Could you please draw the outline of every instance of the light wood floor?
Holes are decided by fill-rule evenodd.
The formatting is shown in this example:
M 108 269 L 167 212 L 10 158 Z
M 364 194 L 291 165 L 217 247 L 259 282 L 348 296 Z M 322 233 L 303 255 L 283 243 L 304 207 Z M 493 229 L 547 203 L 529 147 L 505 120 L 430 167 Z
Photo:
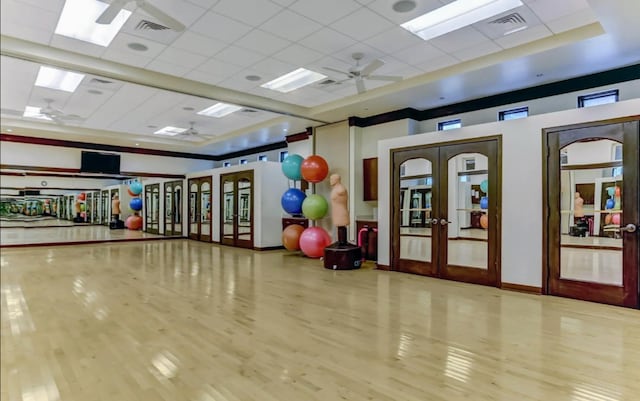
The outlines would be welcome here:
M 419 401 L 444 400 L 572 400 L 593 401 L 638 400 L 640 389 L 640 311 L 565 299 L 531 295 L 398 273 L 368 269 L 341 272 L 322 269 L 322 262 L 281 251 L 260 253 L 182 240 L 72 246 L 0 249 L 1 297 L 1 400 L 218 401 L 351 400 Z
M 20 227 L 2 227 L 0 230 L 0 245 L 7 246 L 29 244 L 71 243 L 75 242 L 98 241 L 116 241 L 137 240 L 145 238 L 161 238 L 165 236 L 152 234 L 141 231 L 136 231 L 125 229 L 117 229 L 111 230 L 109 227 L 100 225 L 77 225 L 75 226 L 53 227 L 32 227 L 28 228 Z

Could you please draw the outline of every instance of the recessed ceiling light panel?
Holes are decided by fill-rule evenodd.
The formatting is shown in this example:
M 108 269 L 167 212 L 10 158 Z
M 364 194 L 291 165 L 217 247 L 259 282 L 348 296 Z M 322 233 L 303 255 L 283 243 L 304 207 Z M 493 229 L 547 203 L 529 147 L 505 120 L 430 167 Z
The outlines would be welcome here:
M 186 128 L 182 128 L 170 126 L 166 126 L 166 127 L 154 132 L 154 134 L 159 135 L 174 136 L 182 133 L 186 131 L 187 130 Z
M 54 33 L 64 36 L 92 43 L 101 46 L 107 47 L 125 23 L 131 14 L 131 11 L 122 9 L 114 19 L 111 24 L 98 24 L 95 21 L 110 4 L 96 0 L 66 0 L 66 1 Z
M 512 9 L 523 5 L 522 0 L 458 0 L 409 21 L 400 26 L 425 40 L 429 40 L 502 13 Z
M 85 76 L 84 74 L 76 73 L 57 69 L 51 67 L 41 66 L 38 73 L 35 83 L 36 86 L 45 87 L 52 89 L 65 91 L 66 92 L 74 92 Z
M 328 76 L 302 68 L 296 70 L 261 85 L 263 88 L 275 90 L 280 92 L 287 93 L 300 88 L 311 84 L 326 78 Z
M 49 117 L 41 113 L 41 108 L 39 107 L 30 106 L 26 106 L 22 117 L 26 117 L 39 119 L 51 121 L 52 119 Z
M 242 109 L 242 107 L 236 105 L 219 102 L 210 107 L 200 111 L 196 114 L 203 115 L 211 117 L 220 118 Z

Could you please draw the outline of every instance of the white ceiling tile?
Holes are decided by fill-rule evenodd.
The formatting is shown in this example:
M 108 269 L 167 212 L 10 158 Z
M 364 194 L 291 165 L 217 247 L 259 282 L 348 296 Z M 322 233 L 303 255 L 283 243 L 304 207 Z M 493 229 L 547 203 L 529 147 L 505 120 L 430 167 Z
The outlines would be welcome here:
M 101 57 L 105 52 L 107 48 L 91 43 L 59 35 L 53 35 L 53 36 L 50 42 L 51 46 L 79 53 L 86 55 L 97 57 Z
M 142 38 L 166 45 L 168 45 L 175 41 L 177 37 L 179 37 L 181 33 L 170 29 L 156 30 L 146 28 L 146 24 L 142 21 L 149 21 L 155 23 L 157 22 L 151 19 L 147 16 L 140 13 L 136 13 L 130 17 L 120 31 L 120 33 L 125 33 L 133 36 Z
M 188 29 L 190 30 L 208 37 L 214 38 L 226 43 L 232 43 L 246 34 L 252 29 L 249 25 L 242 23 L 221 15 L 209 11 L 204 15 L 193 25 Z
M 331 27 L 337 31 L 342 33 L 355 39 L 361 41 L 371 37 L 379 33 L 392 29 L 395 25 L 371 11 L 365 8 L 362 8 L 350 14 L 331 24 Z
M 3 0 L 0 3 L 1 8 L 0 21 L 0 28 L 3 35 L 8 35 L 15 36 L 20 38 L 19 34 L 26 34 L 40 39 L 44 37 L 44 32 L 49 33 L 49 38 L 54 31 L 57 24 L 58 17 L 58 13 L 28 4 L 19 2 L 14 0 Z
M 208 9 L 212 7 L 216 4 L 217 4 L 219 0 L 186 0 L 189 2 L 194 4 L 195 5 Z
M 119 49 L 109 49 L 103 54 L 102 58 L 108 60 L 113 61 L 132 66 L 139 67 L 143 67 L 149 63 L 152 59 L 151 57 L 147 57 L 139 54 L 134 54 L 131 52 L 123 51 Z
M 243 1 L 233 0 L 220 0 L 211 10 L 213 11 L 252 26 L 258 26 L 282 10 L 282 7 L 271 2 L 267 1 L 253 1 L 249 4 Z
M 287 7 L 296 1 L 298 0 L 272 0 L 270 1 L 274 3 L 280 5 L 284 7 Z
M 299 41 L 299 44 L 324 54 L 329 55 L 355 44 L 355 40 L 347 36 L 329 28 L 324 28 L 310 35 Z
M 551 21 L 560 17 L 581 11 L 590 7 L 586 0 L 564 0 L 560 1 L 554 0 L 538 0 L 530 3 L 528 5 L 539 18 L 544 22 Z
M 232 64 L 238 66 L 247 67 L 255 63 L 264 58 L 264 56 L 256 53 L 253 51 L 237 46 L 232 45 L 219 52 L 216 56 L 217 59 L 223 60 L 227 63 Z
M 471 60 L 503 50 L 502 48 L 492 41 L 487 41 L 452 53 L 453 56 L 460 60 L 465 61 Z
M 227 43 L 189 31 L 185 31 L 179 38 L 175 40 L 171 46 L 185 50 L 205 56 L 210 57 L 216 54 L 228 45 Z
M 340 80 L 346 78 L 346 73 L 349 69 L 353 67 L 354 63 L 347 60 L 338 59 L 330 56 L 327 56 L 310 64 L 305 66 L 305 68 L 312 70 L 331 77 L 336 80 Z M 330 70 L 324 69 L 327 67 L 334 69 L 334 70 L 345 71 L 345 74 L 341 74 Z
M 167 48 L 161 53 L 156 57 L 156 60 L 161 60 L 173 64 L 182 66 L 190 70 L 195 68 L 200 65 L 207 60 L 207 57 L 184 50 L 178 48 L 171 47 Z
M 235 42 L 237 45 L 264 55 L 270 55 L 279 51 L 291 44 L 289 40 L 282 39 L 269 33 L 257 29 L 252 31 L 242 38 Z
M 553 20 L 546 22 L 546 26 L 555 34 L 561 33 L 573 29 L 592 23 L 597 22 L 597 17 L 593 11 L 589 8 Z
M 106 56 L 111 51 L 118 51 L 126 54 L 130 54 L 134 57 L 156 58 L 167 46 L 147 39 L 120 32 L 113 40 L 105 53 Z M 145 45 L 148 49 L 145 51 L 137 51 L 127 47 L 131 43 L 139 43 Z
M 177 76 L 182 76 L 189 72 L 191 68 L 186 67 L 183 65 L 179 65 L 160 59 L 156 58 L 146 65 L 145 68 L 154 71 L 170 75 Z
M 229 76 L 233 75 L 242 69 L 237 66 L 215 58 L 212 58 L 205 62 L 201 65 L 197 67 L 197 70 L 201 72 L 211 74 L 213 79 L 224 78 L 231 77 Z
M 322 28 L 322 26 L 316 22 L 299 14 L 293 12 L 289 10 L 284 10 L 260 26 L 260 29 L 286 39 L 293 41 L 297 41 Z
M 157 90 L 152 88 L 139 85 L 130 84 L 126 84 L 119 90 L 106 102 L 102 106 L 99 111 L 90 116 L 86 122 L 94 126 L 99 126 L 108 128 L 113 124 L 125 119 L 121 118 L 132 110 L 144 103 L 155 94 Z
M 92 94 L 88 92 L 89 86 L 82 84 L 74 93 L 70 98 L 65 105 L 65 113 L 77 114 L 85 119 L 100 109 L 100 107 L 116 92 L 105 90 L 101 90 L 103 94 Z
M 22 112 L 28 101 L 39 70 L 40 64 L 27 62 L 6 56 L 0 57 L 0 80 L 2 83 L 0 94 L 0 106 L 4 109 L 10 109 Z
M 362 6 L 358 3 L 352 0 L 324 0 L 320 1 L 316 0 L 299 0 L 289 7 L 289 8 L 298 13 L 323 24 L 327 25 L 349 14 Z
M 50 41 L 52 36 L 51 32 L 35 27 L 26 26 L 16 21 L 4 21 L 4 19 L 0 22 L 1 34 L 18 38 L 25 40 L 47 45 Z
M 64 5 L 65 0 L 49 0 L 45 1 L 39 0 L 20 0 L 21 3 L 29 4 L 29 5 L 57 13 L 61 11 Z M 2 0 L 3 4 L 6 0 Z
M 381 51 L 365 44 L 365 43 L 360 42 L 353 45 L 332 54 L 332 57 L 336 58 L 345 62 L 354 65 L 356 64 L 356 60 L 352 57 L 354 53 L 361 53 L 365 56 L 360 60 L 360 66 L 365 65 L 371 61 L 377 58 L 384 58 L 385 54 Z
M 552 35 L 551 31 L 544 25 L 537 25 L 539 26 L 532 27 L 522 31 L 516 32 L 511 34 L 495 40 L 497 44 L 504 48 L 509 48 L 517 46 Z
M 153 0 L 153 4 L 182 23 L 187 27 L 191 25 L 203 15 L 208 7 L 202 7 L 202 6 L 187 2 L 183 0 L 178 1 L 174 0 Z M 157 21 L 161 24 L 163 22 Z
M 427 62 L 420 64 L 414 64 L 414 66 L 420 69 L 425 72 L 430 72 L 445 68 L 459 63 L 459 60 L 452 56 L 447 54 L 443 55 L 443 56 L 432 59 Z
M 199 70 L 192 70 L 183 76 L 183 78 L 191 80 L 208 84 L 215 85 L 219 82 L 227 78 L 228 75 L 212 73 L 213 72 L 207 72 Z
M 427 42 L 422 41 L 420 44 L 402 50 L 393 54 L 394 57 L 408 64 L 415 66 L 430 62 L 432 60 L 445 56 L 444 52 Z
M 246 69 L 218 83 L 217 85 L 223 87 L 235 90 L 245 91 L 260 85 L 259 81 L 250 81 L 246 79 L 247 75 L 261 75 L 260 71 L 257 71 L 253 69 Z
M 408 12 L 399 13 L 393 10 L 392 5 L 398 0 L 376 0 L 367 4 L 367 7 L 382 16 L 399 25 L 423 14 L 434 10 L 444 5 L 437 0 L 421 0 L 416 2 L 416 6 L 412 11 Z
M 380 52 L 390 54 L 395 53 L 406 48 L 419 45 L 424 42 L 423 40 L 404 29 L 399 27 L 395 27 L 390 30 L 381 33 L 362 42 L 368 45 L 379 50 Z
M 306 47 L 297 44 L 293 44 L 288 46 L 284 49 L 274 54 L 273 57 L 279 60 L 289 63 L 297 65 L 303 65 L 311 63 L 323 57 L 323 54 L 317 52 Z
M 298 64 L 293 64 L 280 61 L 273 58 L 266 58 L 250 67 L 256 71 L 260 73 L 256 75 L 259 75 L 264 77 L 269 76 L 277 77 L 283 75 L 292 71 L 300 67 Z
M 451 53 L 489 40 L 488 38 L 477 30 L 471 27 L 465 27 L 428 41 L 433 45 L 446 52 Z

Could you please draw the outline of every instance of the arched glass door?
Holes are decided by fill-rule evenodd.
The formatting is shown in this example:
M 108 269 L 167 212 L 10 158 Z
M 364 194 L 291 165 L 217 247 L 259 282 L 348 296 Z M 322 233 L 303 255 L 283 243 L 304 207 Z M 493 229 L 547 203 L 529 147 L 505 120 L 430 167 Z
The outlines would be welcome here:
M 253 248 L 253 170 L 221 175 L 221 223 L 222 243 L 229 245 L 248 248 Z
M 212 217 L 211 212 L 211 204 L 212 200 L 211 193 L 211 189 L 212 177 L 202 177 L 189 179 L 189 238 L 207 242 L 211 242 L 211 232 L 212 226 L 211 221 Z

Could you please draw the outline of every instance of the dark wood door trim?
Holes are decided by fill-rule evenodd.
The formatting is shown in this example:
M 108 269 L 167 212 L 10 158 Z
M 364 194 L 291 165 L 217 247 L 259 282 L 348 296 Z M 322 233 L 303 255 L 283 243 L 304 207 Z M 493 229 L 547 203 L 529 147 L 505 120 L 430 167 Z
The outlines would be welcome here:
M 254 213 L 255 191 L 254 170 L 246 170 L 237 172 L 224 174 L 220 175 L 220 197 L 221 201 L 220 208 L 220 243 L 231 246 L 254 249 Z M 239 182 L 242 179 L 248 179 L 251 184 L 251 189 L 249 203 L 250 240 L 247 240 L 239 238 L 239 229 L 238 220 L 240 211 Z M 224 198 L 225 194 L 224 187 L 225 182 L 229 182 L 233 183 L 233 191 L 232 230 L 232 238 L 225 238 L 224 232 L 225 218 L 225 205 Z
M 200 204 L 202 200 L 202 193 L 203 195 L 202 187 L 205 183 L 209 184 L 209 196 L 208 200 L 209 206 L 209 233 L 203 233 L 202 222 L 202 212 L 203 211 L 199 210 L 199 221 L 198 225 L 199 235 L 199 240 L 205 242 L 211 242 L 213 226 L 212 199 L 213 188 L 212 183 L 212 176 L 207 176 L 205 177 L 200 177 L 198 185 L 198 196 L 197 203 Z
M 623 143 L 624 190 L 623 195 L 623 225 L 630 223 L 636 224 L 640 223 L 640 197 L 638 193 L 640 186 L 640 143 L 639 116 L 564 127 L 557 127 L 543 130 L 543 194 L 543 241 L 542 293 L 552 295 L 556 295 L 597 302 L 637 308 L 640 306 L 640 267 L 640 257 L 639 252 L 640 234 L 623 233 L 623 287 L 596 283 L 584 282 L 560 278 L 560 197 L 559 190 L 561 170 L 559 152 L 563 147 L 578 141 L 591 138 L 608 139 Z

